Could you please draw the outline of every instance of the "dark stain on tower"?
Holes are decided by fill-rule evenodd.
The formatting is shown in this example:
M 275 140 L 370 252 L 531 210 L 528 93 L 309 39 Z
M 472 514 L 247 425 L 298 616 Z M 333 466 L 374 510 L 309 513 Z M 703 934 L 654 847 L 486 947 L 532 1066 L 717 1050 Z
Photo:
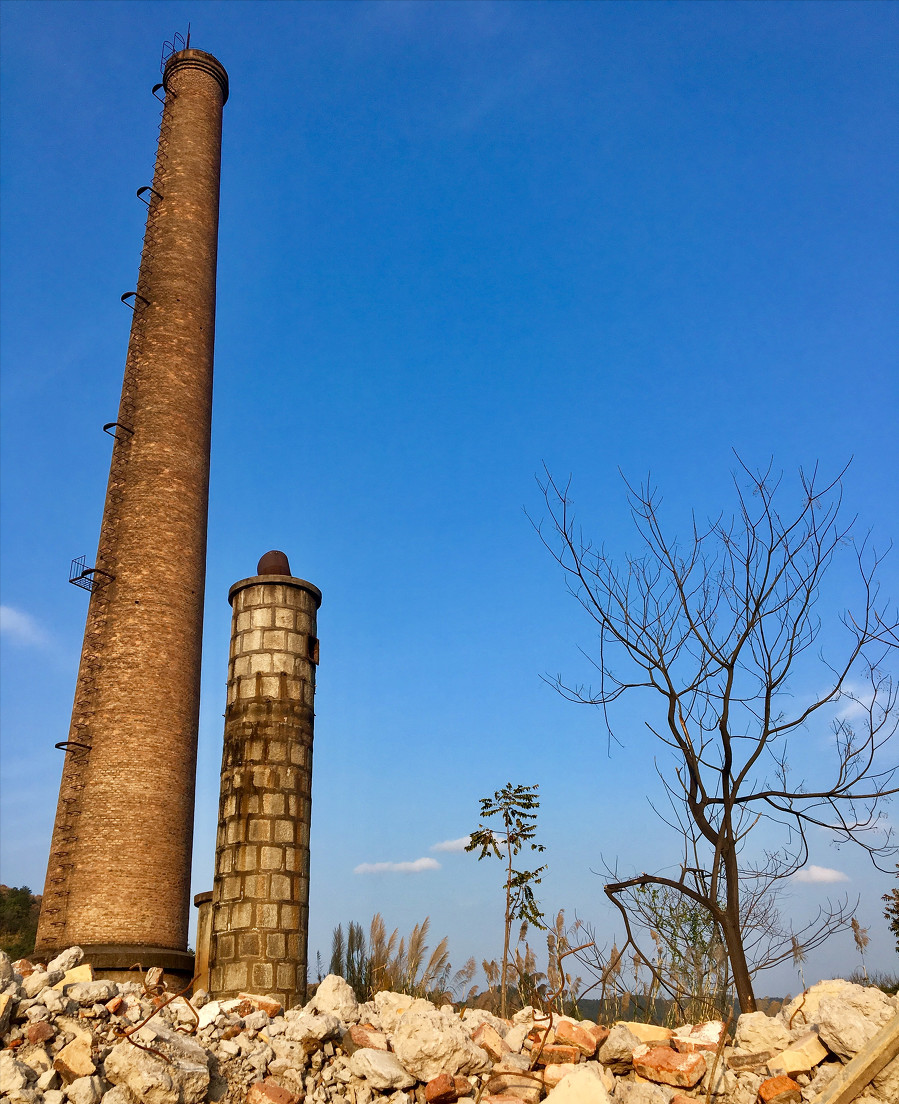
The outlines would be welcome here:
M 164 105 L 152 188 L 143 190 L 149 208 L 137 289 L 129 299 L 134 311 L 96 564 L 84 572 L 91 594 L 39 928 L 37 950 L 42 956 L 76 943 L 97 969 L 106 974 L 139 962 L 182 974 L 192 969 L 187 944 L 207 522 L 222 109 L 228 95 L 228 75 L 214 56 L 187 48 L 171 55 L 163 71 Z
M 306 997 L 310 830 L 315 671 L 318 662 L 317 615 L 322 593 L 311 583 L 291 576 L 287 556 L 273 550 L 260 559 L 256 575 L 231 586 L 232 627 L 212 911 L 209 988 L 218 999 L 249 991 L 277 995 L 287 1009 Z

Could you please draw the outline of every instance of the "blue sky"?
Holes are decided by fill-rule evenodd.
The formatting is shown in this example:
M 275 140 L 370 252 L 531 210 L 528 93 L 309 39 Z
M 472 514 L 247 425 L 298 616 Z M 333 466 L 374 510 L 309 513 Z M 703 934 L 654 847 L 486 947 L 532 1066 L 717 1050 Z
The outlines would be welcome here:
M 332 926 L 381 911 L 391 929 L 431 917 L 434 940 L 448 933 L 453 963 L 501 951 L 500 870 L 436 846 L 476 827 L 479 798 L 508 782 L 541 783 L 540 835 L 547 848 L 542 904 L 593 921 L 604 938 L 616 932 L 596 875 L 602 856 L 642 870 L 677 862 L 677 848 L 651 816 L 652 748 L 636 715 L 610 755 L 598 714 L 563 702 L 541 675 L 583 676 L 592 633 L 524 513 L 542 514 L 535 472 L 573 473 L 573 493 L 588 530 L 618 554 L 633 547 L 620 474 L 656 477 L 672 524 L 730 505 L 734 448 L 752 464 L 850 466 L 845 500 L 882 545 L 896 538 L 897 165 L 899 8 L 893 3 L 346 3 L 17 2 L 2 3 L 3 582 L 3 881 L 41 889 L 68 722 L 87 597 L 66 582 L 70 558 L 95 552 L 111 443 L 100 428 L 116 414 L 130 316 L 118 296 L 135 285 L 144 210 L 133 194 L 151 174 L 159 109 L 151 94 L 163 41 L 192 21 L 192 44 L 217 55 L 232 79 L 224 126 L 214 423 L 194 891 L 210 888 L 229 625 L 228 588 L 274 546 L 323 591 L 315 753 L 310 951 L 327 954 Z M 859 893 L 874 966 L 897 965 L 878 897 L 896 883 L 819 838 L 810 861 L 848 879 L 793 886 L 797 918 L 833 892 Z M 857 962 L 847 935 L 809 959 L 805 978 L 847 973 Z M 416 872 L 353 873 L 357 865 L 423 860 Z M 763 980 L 762 992 L 798 988 L 790 969 Z M 795 750 L 799 762 L 828 745 L 820 731 Z M 882 573 L 886 593 L 899 594 L 895 555 Z M 841 609 L 841 565 L 824 615 Z

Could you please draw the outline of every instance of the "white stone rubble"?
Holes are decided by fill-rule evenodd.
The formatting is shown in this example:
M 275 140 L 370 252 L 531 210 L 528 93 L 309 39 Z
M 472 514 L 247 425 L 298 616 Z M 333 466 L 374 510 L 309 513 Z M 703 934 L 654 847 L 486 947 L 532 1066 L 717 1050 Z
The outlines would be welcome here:
M 586 1020 L 576 1023 L 524 1008 L 508 1022 L 480 1009 L 456 1010 L 402 994 L 382 993 L 360 1005 L 343 978 L 327 977 L 304 1007 L 285 1011 L 263 995 L 220 1001 L 198 993 L 192 1007 L 182 997 L 161 1009 L 138 980 L 122 983 L 94 980 L 79 948 L 70 948 L 46 966 L 16 963 L 0 953 L 0 1089 L 10 1104 L 326 1104 L 654 1104 L 711 1100 L 713 1104 L 757 1104 L 766 1081 L 786 1076 L 792 1096 L 808 1104 L 899 1009 L 899 1001 L 876 990 L 836 980 L 815 985 L 772 1018 L 760 1012 L 740 1016 L 728 1040 L 719 1021 L 681 1027 L 675 1032 L 622 1021 L 604 1029 Z M 858 1104 L 895 1104 L 899 1097 L 899 1058 L 888 1064 L 858 1097 Z

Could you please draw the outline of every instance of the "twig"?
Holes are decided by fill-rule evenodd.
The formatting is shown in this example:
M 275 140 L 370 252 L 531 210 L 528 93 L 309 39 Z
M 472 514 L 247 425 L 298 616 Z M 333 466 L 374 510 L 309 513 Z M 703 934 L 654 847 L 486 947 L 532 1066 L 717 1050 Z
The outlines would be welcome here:
M 713 1088 L 715 1075 L 728 1037 L 729 1028 L 733 1018 L 733 1011 L 731 1010 L 726 1021 L 717 1046 L 714 1060 L 709 1077 L 708 1091 L 706 1097 L 706 1104 L 710 1104 Z
M 163 1001 L 147 1016 L 142 1021 L 126 1031 L 114 1027 L 115 1035 L 122 1040 L 126 1039 L 137 1048 L 157 1055 L 171 1065 L 171 1059 L 157 1049 L 144 1046 L 131 1037 L 167 1006 L 189 990 L 199 975 L 197 973 L 187 984 L 183 989 L 176 992 Z M 154 987 L 148 987 L 144 979 L 144 990 L 146 994 L 156 1000 L 163 996 L 167 991 L 167 987 L 164 981 Z M 189 1001 L 185 1001 L 191 1009 L 199 1024 L 199 1018 Z M 159 990 L 156 994 L 152 993 L 154 989 Z M 139 963 L 135 968 L 142 969 Z

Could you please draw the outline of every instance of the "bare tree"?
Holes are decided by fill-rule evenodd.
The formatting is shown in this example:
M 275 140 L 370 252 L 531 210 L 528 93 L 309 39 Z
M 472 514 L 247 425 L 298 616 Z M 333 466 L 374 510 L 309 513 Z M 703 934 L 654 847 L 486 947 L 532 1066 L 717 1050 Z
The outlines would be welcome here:
M 708 910 L 722 937 L 741 1009 L 754 1010 L 752 971 L 785 959 L 796 941 L 808 948 L 850 920 L 847 904 L 825 908 L 803 932 L 769 932 L 759 911 L 770 907 L 770 890 L 806 864 L 808 830 L 818 827 L 862 847 L 875 862 L 896 851 L 879 815 L 880 800 L 895 791 L 896 766 L 883 764 L 884 747 L 897 729 L 896 689 L 883 663 L 897 644 L 897 620 L 879 594 L 876 576 L 881 559 L 867 537 L 857 542 L 841 516 L 841 478 L 822 486 L 817 471 L 800 473 L 801 498 L 791 513 L 781 513 L 781 477 L 751 471 L 741 462 L 735 475 L 736 513 L 701 525 L 694 516 L 690 536 L 684 543 L 663 533 L 658 492 L 651 484 L 627 487 L 632 516 L 643 543 L 642 551 L 617 565 L 577 529 L 568 487 L 548 476 L 542 484 L 551 526 L 537 530 L 567 576 L 569 588 L 598 627 L 597 688 L 554 680 L 568 700 L 600 706 L 610 738 L 615 738 L 611 706 L 625 695 L 641 699 L 658 720 L 645 723 L 672 759 L 655 763 L 671 809 L 659 815 L 679 833 L 683 846 L 679 874 L 646 874 L 611 881 L 604 890 L 621 912 L 632 943 L 626 897 L 640 886 L 666 887 Z M 830 629 L 825 637 L 815 608 L 824 578 L 838 553 L 850 555 L 857 580 L 856 603 L 842 612 L 838 659 L 819 654 L 820 664 L 810 668 L 816 646 L 836 647 Z M 767 847 L 749 858 L 748 833 L 763 825 Z M 771 850 L 772 828 L 781 834 Z

